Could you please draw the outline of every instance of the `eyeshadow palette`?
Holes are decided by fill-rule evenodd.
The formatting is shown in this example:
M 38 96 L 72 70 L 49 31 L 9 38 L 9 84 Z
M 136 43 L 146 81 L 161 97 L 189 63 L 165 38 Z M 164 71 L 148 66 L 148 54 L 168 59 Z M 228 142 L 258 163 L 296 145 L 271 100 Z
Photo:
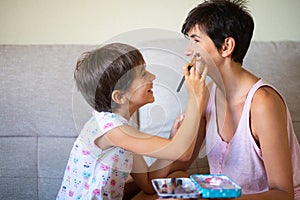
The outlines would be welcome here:
M 197 198 L 201 197 L 201 193 L 198 189 L 196 185 L 188 178 L 166 178 L 164 179 L 152 179 L 152 184 L 155 190 L 160 198 Z
M 228 177 L 226 175 L 218 174 L 194 174 L 187 178 L 168 178 L 152 179 L 152 184 L 156 192 L 160 198 L 200 198 L 198 197 L 207 198 L 235 198 L 241 196 L 241 187 Z
M 219 174 L 217 175 L 209 174 L 203 175 L 197 174 L 195 174 L 190 176 L 190 178 L 201 192 L 203 198 L 235 198 L 241 196 L 241 187 L 228 177 L 224 175 Z

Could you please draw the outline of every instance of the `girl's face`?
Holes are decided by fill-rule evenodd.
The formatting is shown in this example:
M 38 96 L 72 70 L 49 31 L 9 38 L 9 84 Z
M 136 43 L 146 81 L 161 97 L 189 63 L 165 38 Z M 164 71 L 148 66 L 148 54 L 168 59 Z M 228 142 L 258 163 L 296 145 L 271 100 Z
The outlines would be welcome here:
M 129 100 L 129 106 L 133 109 L 137 109 L 146 104 L 154 102 L 155 98 L 154 99 L 152 88 L 153 90 L 153 80 L 155 80 L 155 75 L 146 70 L 145 65 L 143 66 L 138 66 L 134 68 L 136 70 L 136 74 L 135 78 L 132 83 L 130 88 L 126 93 L 127 97 Z

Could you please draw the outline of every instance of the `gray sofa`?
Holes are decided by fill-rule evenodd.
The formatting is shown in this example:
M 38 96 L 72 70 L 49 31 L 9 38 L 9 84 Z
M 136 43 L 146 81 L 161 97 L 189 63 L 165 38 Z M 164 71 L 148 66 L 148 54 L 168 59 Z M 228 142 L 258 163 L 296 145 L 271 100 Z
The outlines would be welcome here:
M 74 87 L 73 78 L 73 71 L 77 58 L 83 51 L 95 48 L 95 46 L 87 45 L 0 45 L 0 67 L 1 71 L 0 100 L 0 149 L 1 153 L 0 160 L 0 199 L 44 199 L 54 200 L 57 194 L 72 145 L 82 126 L 90 115 L 89 108 L 82 99 Z M 300 42 L 285 41 L 283 42 L 253 42 L 246 57 L 244 66 L 254 73 L 275 85 L 285 98 L 290 109 L 297 137 L 300 138 Z M 205 158 L 196 160 L 189 170 L 190 173 L 208 172 L 208 168 Z M 172 50 L 182 57 L 185 43 L 181 41 L 177 43 L 171 41 L 164 43 L 158 42 L 166 48 L 170 45 Z M 184 109 L 180 108 L 178 112 L 170 108 L 163 111 L 167 113 L 172 113 L 171 116 L 165 116 L 164 131 L 168 129 L 174 117 Z M 169 79 L 176 82 L 172 87 L 176 88 L 182 74 L 175 74 L 176 78 L 165 75 L 163 71 L 156 71 L 158 80 Z M 147 109 L 140 113 L 140 129 L 149 130 L 147 119 Z M 184 92 L 182 97 L 177 97 L 179 101 L 184 100 Z M 180 71 L 182 63 L 177 63 Z M 158 89 L 158 96 L 163 96 Z M 185 104 L 178 101 L 178 105 Z M 158 102 L 166 100 L 162 98 Z

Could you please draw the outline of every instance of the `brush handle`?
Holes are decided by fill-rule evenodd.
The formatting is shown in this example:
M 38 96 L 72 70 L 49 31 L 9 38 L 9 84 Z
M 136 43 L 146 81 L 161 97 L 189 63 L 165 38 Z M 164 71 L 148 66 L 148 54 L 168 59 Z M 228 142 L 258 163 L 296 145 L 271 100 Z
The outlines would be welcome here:
M 178 86 L 177 91 L 178 92 L 179 92 L 185 80 L 185 76 L 183 76 Z
M 185 76 L 183 76 L 178 86 L 177 91 L 178 93 L 180 91 L 185 80 Z M 192 66 L 190 64 L 188 67 L 189 72 Z

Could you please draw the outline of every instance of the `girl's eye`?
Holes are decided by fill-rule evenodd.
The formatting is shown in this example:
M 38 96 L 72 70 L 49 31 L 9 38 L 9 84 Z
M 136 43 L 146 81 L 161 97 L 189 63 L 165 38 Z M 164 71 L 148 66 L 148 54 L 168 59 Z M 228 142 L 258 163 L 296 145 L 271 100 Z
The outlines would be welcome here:
M 141 76 L 144 77 L 147 75 L 147 71 L 144 67 L 141 73 Z

